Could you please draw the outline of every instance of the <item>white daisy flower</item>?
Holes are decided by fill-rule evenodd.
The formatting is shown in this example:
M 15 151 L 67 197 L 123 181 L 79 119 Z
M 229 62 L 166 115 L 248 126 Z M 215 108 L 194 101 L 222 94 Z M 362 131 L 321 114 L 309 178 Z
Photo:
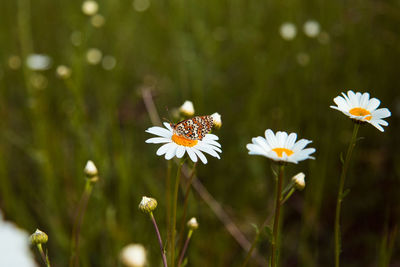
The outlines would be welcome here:
M 206 134 L 202 140 L 191 140 L 181 136 L 174 134 L 173 130 L 169 123 L 163 123 L 166 128 L 160 127 L 151 127 L 145 131 L 160 137 L 154 137 L 146 140 L 146 143 L 156 143 L 154 144 L 163 143 L 163 145 L 157 150 L 156 154 L 160 156 L 165 154 L 165 159 L 169 160 L 176 156 L 178 158 L 182 158 L 186 152 L 190 158 L 193 162 L 197 162 L 198 158 L 205 164 L 207 164 L 207 160 L 203 152 L 207 153 L 216 158 L 220 159 L 220 155 L 216 152 L 222 153 L 221 146 L 217 141 L 219 137 L 213 134 Z
M 27 232 L 19 228 L 11 222 L 4 221 L 0 210 L 0 249 L 1 253 L 0 260 L 0 266 L 4 266 L 33 267 L 37 266 L 34 260 L 34 258 L 29 245 L 29 236 Z
M 342 96 L 338 96 L 334 98 L 334 101 L 337 106 L 329 106 L 332 108 L 340 111 L 354 120 L 361 122 L 365 122 L 369 123 L 375 127 L 382 132 L 384 131 L 383 126 L 388 126 L 388 122 L 383 119 L 391 116 L 391 112 L 386 108 L 377 109 L 380 104 L 380 100 L 373 98 L 370 99 L 369 93 L 361 93 L 359 92 L 355 93 L 350 90 L 346 94 L 342 92 Z
M 306 159 L 313 159 L 315 158 L 309 155 L 316 151 L 315 148 L 304 148 L 313 141 L 302 139 L 296 142 L 297 137 L 297 133 L 290 133 L 289 135 L 285 132 L 278 131 L 275 135 L 272 130 L 268 129 L 265 132 L 265 138 L 260 136 L 252 138 L 252 143 L 246 145 L 250 155 L 259 155 L 264 156 L 278 162 L 286 162 L 297 163 Z

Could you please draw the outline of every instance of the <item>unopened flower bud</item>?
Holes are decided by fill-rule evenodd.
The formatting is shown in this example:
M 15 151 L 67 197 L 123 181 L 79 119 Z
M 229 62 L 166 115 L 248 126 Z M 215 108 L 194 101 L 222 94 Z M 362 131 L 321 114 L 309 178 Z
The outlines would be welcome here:
M 294 182 L 294 185 L 296 189 L 301 191 L 302 190 L 305 188 L 305 174 L 302 172 L 301 172 L 296 175 L 292 177 L 292 181 Z
M 146 213 L 150 213 L 155 210 L 157 206 L 157 202 L 156 199 L 143 196 L 141 201 L 139 205 L 139 209 L 143 212 Z
M 192 217 L 187 223 L 188 228 L 191 230 L 196 230 L 199 226 L 199 225 L 196 218 L 194 217 Z
M 88 179 L 89 179 L 93 182 L 96 182 L 98 179 L 98 172 L 97 168 L 93 162 L 94 161 L 89 160 L 86 165 L 84 169 L 84 172 Z
M 193 116 L 195 112 L 193 104 L 191 101 L 185 101 L 181 107 L 179 109 L 180 113 L 183 115 L 188 117 Z
M 47 243 L 48 239 L 48 238 L 47 234 L 43 232 L 38 229 L 36 229 L 36 231 L 30 236 L 30 240 L 33 245 L 43 244 Z
M 213 113 L 211 116 L 213 119 L 213 124 L 216 129 L 217 129 L 221 128 L 222 124 L 221 114 L 220 116 L 220 114 L 216 112 L 217 113 Z
M 124 265 L 128 267 L 141 267 L 145 266 L 146 262 L 146 251 L 142 244 L 131 244 L 124 247 L 121 252 L 121 259 Z

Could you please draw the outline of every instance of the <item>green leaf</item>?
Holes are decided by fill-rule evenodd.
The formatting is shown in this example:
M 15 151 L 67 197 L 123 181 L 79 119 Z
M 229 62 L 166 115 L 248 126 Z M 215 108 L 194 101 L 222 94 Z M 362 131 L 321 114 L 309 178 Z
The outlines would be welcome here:
M 343 165 L 344 163 L 343 153 L 340 153 L 340 161 Z

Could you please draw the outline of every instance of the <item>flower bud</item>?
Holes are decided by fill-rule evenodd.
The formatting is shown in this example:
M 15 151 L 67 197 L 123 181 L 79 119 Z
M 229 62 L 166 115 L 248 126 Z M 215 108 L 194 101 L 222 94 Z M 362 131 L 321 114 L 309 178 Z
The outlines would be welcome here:
M 139 205 L 139 209 L 143 212 L 146 213 L 150 213 L 155 210 L 157 206 L 157 202 L 156 199 L 143 196 L 141 201 Z
M 191 101 L 185 101 L 181 107 L 179 108 L 179 112 L 183 115 L 188 117 L 193 116 L 195 112 L 193 104 Z
M 221 116 L 220 114 L 216 112 L 217 113 L 213 113 L 211 116 L 213 119 L 213 124 L 216 129 L 217 129 L 221 128 L 222 124 Z
M 194 217 L 192 217 L 187 223 L 188 228 L 191 230 L 196 230 L 199 226 L 199 225 L 196 218 Z
M 43 244 L 47 243 L 48 239 L 48 238 L 47 234 L 43 232 L 38 229 L 36 229 L 36 231 L 30 236 L 30 240 L 33 245 Z
M 128 267 L 141 267 L 145 266 L 146 262 L 146 251 L 142 244 L 131 244 L 124 247 L 121 252 L 121 256 L 122 263 Z
M 98 174 L 98 172 L 97 168 L 93 162 L 94 161 L 88 160 L 88 161 L 86 165 L 84 170 L 85 174 L 89 177 L 97 176 Z
M 89 160 L 86 165 L 84 169 L 84 172 L 87 178 L 88 179 L 93 183 L 97 182 L 99 177 L 98 176 L 98 172 L 97 168 L 93 162 L 94 161 Z
M 292 181 L 294 182 L 294 185 L 296 189 L 301 191 L 302 190 L 305 188 L 305 174 L 302 172 L 301 172 L 296 175 L 292 177 Z

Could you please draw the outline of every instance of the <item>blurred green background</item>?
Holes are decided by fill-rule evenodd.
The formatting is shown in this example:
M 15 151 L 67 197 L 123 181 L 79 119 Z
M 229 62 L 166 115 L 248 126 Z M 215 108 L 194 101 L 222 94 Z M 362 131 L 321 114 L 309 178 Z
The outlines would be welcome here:
M 0 207 L 6 217 L 32 233 L 37 227 L 49 235 L 49 256 L 54 266 L 66 266 L 70 255 L 70 238 L 74 214 L 85 183 L 83 169 L 88 159 L 94 160 L 102 178 L 94 189 L 83 224 L 81 243 L 81 266 L 118 266 L 121 247 L 131 242 L 144 244 L 149 254 L 149 266 L 160 266 L 159 249 L 151 222 L 136 208 L 143 195 L 155 197 L 160 204 L 155 213 L 165 239 L 165 180 L 167 164 L 164 158 L 155 156 L 157 146 L 143 143 L 150 135 L 143 132 L 152 125 L 143 101 L 142 89 L 150 90 L 161 118 L 171 119 L 168 113 L 188 99 L 194 102 L 197 115 L 220 112 L 224 125 L 218 132 L 223 151 L 221 160 L 209 157 L 209 165 L 198 164 L 198 177 L 250 241 L 256 235 L 252 223 L 259 225 L 273 212 L 274 184 L 269 161 L 261 157 L 248 156 L 245 145 L 268 128 L 298 133 L 299 137 L 313 140 L 316 160 L 310 160 L 286 167 L 286 179 L 301 171 L 306 173 L 306 188 L 292 197 L 284 209 L 281 266 L 333 266 L 333 220 L 341 165 L 339 155 L 346 150 L 352 129 L 352 122 L 342 114 L 329 108 L 335 96 L 350 89 L 369 93 L 393 112 L 383 133 L 369 125 L 362 127 L 346 184 L 352 190 L 345 199 L 342 217 L 343 266 L 400 266 L 400 243 L 395 241 L 390 265 L 380 264 L 389 252 L 386 239 L 398 226 L 400 215 L 399 197 L 400 187 L 399 130 L 400 98 L 398 92 L 400 49 L 400 1 L 339 1 L 179 0 L 147 0 L 99 1 L 97 19 L 82 12 L 82 1 L 45 1 L 16 0 L 1 2 L 0 7 Z M 240 266 L 246 254 L 206 204 L 195 192 L 190 199 L 189 216 L 196 216 L 200 224 L 192 239 L 188 254 L 188 266 Z M 51 65 L 41 72 L 28 67 L 25 60 L 31 53 L 44 54 L 51 58 Z M 298 31 L 290 41 L 281 37 L 280 28 L 284 22 L 292 22 Z M 319 34 L 312 39 L 303 32 L 303 24 L 314 19 L 320 26 Z M 67 65 L 72 75 L 65 79 L 58 77 L 56 71 L 58 65 Z M 265 256 L 270 248 L 264 238 L 259 245 L 259 253 Z M 250 266 L 258 266 L 256 261 L 251 261 Z

